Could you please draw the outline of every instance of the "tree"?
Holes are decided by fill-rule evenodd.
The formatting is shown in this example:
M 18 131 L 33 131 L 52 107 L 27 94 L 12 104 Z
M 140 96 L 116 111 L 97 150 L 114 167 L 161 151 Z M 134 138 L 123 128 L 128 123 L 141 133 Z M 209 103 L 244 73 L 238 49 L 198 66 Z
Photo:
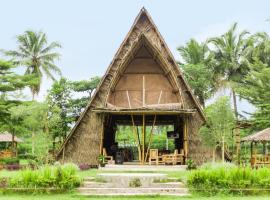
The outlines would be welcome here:
M 72 99 L 72 113 L 73 117 L 77 120 L 91 98 L 94 91 L 97 87 L 100 82 L 101 78 L 97 76 L 90 78 L 90 80 L 86 80 L 76 81 L 70 82 L 70 86 L 73 92 L 78 93 L 87 93 L 87 95 L 85 96 L 79 97 L 81 98 Z
M 8 61 L 0 60 L 0 115 L 0 127 L 11 132 L 13 136 L 13 141 L 12 143 L 14 148 L 14 136 L 16 132 L 15 125 L 16 127 L 17 121 L 17 120 L 14 121 L 11 114 L 10 110 L 12 107 L 20 105 L 23 102 L 19 99 L 14 98 L 13 95 L 20 90 L 21 90 L 26 87 L 32 86 L 37 83 L 37 79 L 31 75 L 18 75 L 12 71 L 16 68 L 15 67 L 12 63 Z
M 252 40 L 247 39 L 248 31 L 243 31 L 239 34 L 237 34 L 237 23 L 234 23 L 230 29 L 224 34 L 220 37 L 213 37 L 207 41 L 215 46 L 214 52 L 216 61 L 215 71 L 220 74 L 221 74 L 219 82 L 221 83 L 221 86 L 226 87 L 231 89 L 233 98 L 233 103 L 236 120 L 238 120 L 238 114 L 235 89 L 236 84 L 242 81 L 242 77 L 248 73 L 249 69 L 249 61 L 252 47 L 251 44 Z
M 258 60 L 253 64 L 251 66 L 251 70 L 249 74 L 245 77 L 242 84 L 237 88 L 237 92 L 239 93 L 241 97 L 247 100 L 257 108 L 256 112 L 252 114 L 252 122 L 255 129 L 260 130 L 265 128 L 270 127 L 270 101 L 269 103 L 270 97 L 270 67 Z
M 61 47 L 58 42 L 53 42 L 49 44 L 48 43 L 46 34 L 42 32 L 36 32 L 28 30 L 22 34 L 17 36 L 18 50 L 4 51 L 5 55 L 9 56 L 13 58 L 15 63 L 21 66 L 25 66 L 26 68 L 25 75 L 33 75 L 40 80 L 34 85 L 30 87 L 32 94 L 32 98 L 34 99 L 35 94 L 39 94 L 41 82 L 43 75 L 43 73 L 53 80 L 55 80 L 53 73 L 61 74 L 60 69 L 55 65 L 54 61 L 60 58 L 60 54 L 54 51 L 57 48 Z
M 15 125 L 14 124 L 18 126 L 24 127 L 30 132 L 32 136 L 31 140 L 32 144 L 32 154 L 34 155 L 36 151 L 36 147 L 35 143 L 36 139 L 36 135 L 41 132 L 44 132 L 47 119 L 46 118 L 47 109 L 48 109 L 46 104 L 33 101 L 16 106 L 13 107 L 9 110 L 11 114 L 11 119 L 13 123 L 12 125 Z
M 247 37 L 248 33 L 247 31 L 243 31 L 237 35 L 237 23 L 234 23 L 230 29 L 224 34 L 220 37 L 215 37 L 208 40 L 208 43 L 214 44 L 215 48 L 214 50 L 216 62 L 215 71 L 220 74 L 221 74 L 220 85 L 225 88 L 230 88 L 233 98 L 233 104 L 235 116 L 236 121 L 238 121 L 238 115 L 239 115 L 237 107 L 236 93 L 235 89 L 239 83 L 241 83 L 243 77 L 247 75 L 249 71 L 249 63 L 251 55 L 252 45 L 253 40 Z M 236 133 L 235 132 L 236 140 L 236 153 L 238 158 L 240 164 L 240 134 L 239 129 L 235 129 Z
M 181 57 L 184 62 L 179 64 L 183 71 L 186 79 L 191 87 L 194 91 L 194 93 L 198 98 L 201 105 L 205 108 L 205 101 L 211 97 L 216 90 L 215 83 L 215 75 L 212 68 L 213 66 L 213 54 L 209 50 L 209 49 L 205 43 L 198 43 L 196 40 L 192 39 L 185 46 L 181 46 L 177 49 L 180 53 Z
M 230 143 L 231 139 L 231 132 L 235 125 L 235 120 L 233 112 L 231 108 L 230 99 L 227 97 L 220 97 L 217 101 L 207 107 L 206 106 L 205 112 L 207 120 L 206 124 L 200 129 L 200 134 L 202 137 L 203 141 L 205 144 L 213 149 L 213 160 L 214 158 L 216 147 L 217 145 L 221 146 L 222 150 L 222 158 L 224 162 L 224 160 L 225 146 L 224 148 L 225 143 Z
M 74 120 L 73 116 L 71 114 L 71 93 L 70 84 L 67 79 L 63 78 L 60 79 L 60 80 L 53 83 L 52 87 L 49 91 L 47 98 L 47 102 L 49 107 L 49 112 L 48 116 L 49 120 L 50 127 L 49 125 L 50 132 L 53 136 L 54 140 L 57 136 L 60 140 L 64 140 L 66 138 L 67 134 L 70 129 L 70 125 Z

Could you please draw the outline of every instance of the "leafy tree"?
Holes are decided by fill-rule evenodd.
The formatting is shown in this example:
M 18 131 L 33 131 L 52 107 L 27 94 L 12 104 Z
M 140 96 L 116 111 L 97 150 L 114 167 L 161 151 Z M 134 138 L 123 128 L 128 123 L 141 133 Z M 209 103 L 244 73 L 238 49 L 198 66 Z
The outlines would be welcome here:
M 50 132 L 53 136 L 54 139 L 58 137 L 60 140 L 64 140 L 66 138 L 67 134 L 70 129 L 70 126 L 74 119 L 71 115 L 71 91 L 69 82 L 65 78 L 61 78 L 60 80 L 53 83 L 52 88 L 51 88 L 47 97 L 47 100 L 49 108 L 49 112 L 48 116 L 49 120 L 50 127 L 49 125 Z
M 257 60 L 257 62 L 251 65 L 251 70 L 249 74 L 245 77 L 242 84 L 237 88 L 237 92 L 239 93 L 242 98 L 246 99 L 251 103 L 257 108 L 256 112 L 252 114 L 252 122 L 256 130 L 257 129 L 263 129 L 269 127 L 270 127 L 270 101 L 269 103 L 270 97 L 270 67 L 260 61 Z
M 36 136 L 46 130 L 47 112 L 47 105 L 43 103 L 33 102 L 29 102 L 21 105 L 15 106 L 13 107 L 9 110 L 11 114 L 12 126 L 16 125 L 22 127 L 26 128 L 28 131 L 32 136 L 31 140 L 32 144 L 32 154 L 35 154 L 35 150 L 37 146 L 35 144 L 36 140 Z
M 8 61 L 0 60 L 0 128 L 3 130 L 8 130 L 13 136 L 13 148 L 14 146 L 14 136 L 16 133 L 16 126 L 19 122 L 15 119 L 13 118 L 11 114 L 10 109 L 21 104 L 23 102 L 19 99 L 15 99 L 13 95 L 20 90 L 21 90 L 26 87 L 36 84 L 37 80 L 36 78 L 31 75 L 19 75 L 14 72 L 15 67 L 12 63 Z
M 55 60 L 59 59 L 60 54 L 54 51 L 57 48 L 61 47 L 58 42 L 53 42 L 49 44 L 48 43 L 46 34 L 42 32 L 36 32 L 28 30 L 22 34 L 17 36 L 18 50 L 4 51 L 5 55 L 9 56 L 13 58 L 15 63 L 21 66 L 25 66 L 26 68 L 25 74 L 30 75 L 28 74 L 36 75 L 34 76 L 40 80 L 36 84 L 31 86 L 30 88 L 32 92 L 33 98 L 34 99 L 35 94 L 39 94 L 41 82 L 43 75 L 43 73 L 53 80 L 55 80 L 53 73 L 55 72 L 61 74 L 60 70 L 55 64 Z
M 205 112 L 207 120 L 206 124 L 200 129 L 200 134 L 202 137 L 205 144 L 213 149 L 213 152 L 215 152 L 217 144 L 221 146 L 223 150 L 223 160 L 224 158 L 224 147 L 225 146 L 221 145 L 225 143 L 230 144 L 231 140 L 231 132 L 235 125 L 235 121 L 233 112 L 231 108 L 230 99 L 227 97 L 220 97 L 217 101 L 210 105 L 206 107 Z M 213 155 L 213 160 L 214 158 L 214 153 Z
M 70 82 L 71 89 L 76 93 L 87 93 L 87 95 L 85 96 L 79 97 L 81 98 L 72 99 L 72 114 L 75 119 L 78 119 L 81 113 L 87 105 L 87 104 L 91 98 L 94 91 L 97 87 L 101 79 L 100 77 L 96 76 L 94 78 L 93 76 L 90 80 L 86 80 L 76 81 Z
M 184 46 L 180 46 L 178 49 L 182 59 L 185 62 L 179 64 L 183 71 L 186 79 L 191 87 L 194 91 L 194 93 L 198 98 L 202 106 L 205 107 L 205 101 L 211 97 L 215 91 L 215 76 L 214 71 L 212 68 L 214 63 L 213 55 L 209 50 L 208 46 L 204 43 L 199 44 L 196 40 L 192 39 Z

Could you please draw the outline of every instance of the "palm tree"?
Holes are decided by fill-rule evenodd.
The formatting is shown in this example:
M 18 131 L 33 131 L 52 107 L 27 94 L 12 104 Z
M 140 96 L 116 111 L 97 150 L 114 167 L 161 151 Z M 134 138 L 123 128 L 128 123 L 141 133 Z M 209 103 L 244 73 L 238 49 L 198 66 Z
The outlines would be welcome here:
M 215 59 L 217 60 L 215 71 L 221 75 L 220 84 L 221 82 L 222 87 L 230 88 L 233 98 L 233 104 L 236 121 L 238 121 L 238 113 L 236 96 L 235 89 L 238 83 L 240 83 L 245 75 L 249 72 L 249 61 L 251 56 L 252 42 L 251 38 L 247 38 L 248 32 L 244 30 L 237 35 L 237 23 L 234 23 L 228 31 L 220 37 L 215 37 L 208 40 L 208 43 L 213 44 L 215 48 L 214 51 L 215 55 Z M 239 131 L 237 128 L 236 131 L 237 155 L 239 158 L 240 146 L 240 136 Z
M 195 95 L 197 96 L 202 107 L 205 107 L 205 101 L 212 96 L 215 90 L 215 74 L 211 73 L 213 72 L 212 68 L 213 64 L 213 55 L 210 51 L 206 43 L 198 43 L 195 39 L 191 39 L 185 46 L 181 46 L 177 48 L 181 56 L 183 63 L 179 62 L 179 64 L 182 69 L 186 79 L 190 85 L 191 85 Z
M 53 73 L 61 74 L 60 70 L 55 64 L 55 60 L 59 59 L 60 54 L 54 51 L 56 48 L 60 48 L 62 46 L 57 42 L 53 42 L 49 44 L 48 43 L 46 34 L 42 32 L 36 32 L 28 30 L 23 33 L 23 34 L 16 37 L 18 44 L 18 49 L 11 51 L 4 51 L 5 55 L 9 56 L 13 58 L 15 64 L 26 67 L 25 74 L 30 74 L 34 75 L 39 79 L 38 83 L 30 87 L 32 94 L 33 101 L 35 94 L 38 94 L 40 90 L 41 81 L 44 73 L 49 79 L 55 80 Z

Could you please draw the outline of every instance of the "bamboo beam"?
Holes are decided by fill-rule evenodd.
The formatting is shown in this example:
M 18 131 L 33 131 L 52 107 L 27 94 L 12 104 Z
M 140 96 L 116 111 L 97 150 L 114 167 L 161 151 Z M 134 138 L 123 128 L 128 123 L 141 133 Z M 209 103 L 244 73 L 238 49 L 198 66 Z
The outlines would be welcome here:
M 145 116 L 143 113 L 143 117 L 142 132 L 142 157 L 141 157 L 142 159 L 142 163 L 140 163 L 144 165 L 145 153 L 145 129 L 146 131 L 145 122 Z
M 133 126 L 133 133 L 137 144 L 138 152 L 139 160 L 141 163 L 141 148 L 140 145 L 141 147 L 138 133 L 138 130 L 136 129 L 133 115 L 131 115 L 132 122 Z
M 150 147 L 152 142 L 153 130 L 155 125 L 156 119 L 156 114 L 154 117 L 153 123 L 151 129 L 149 140 L 146 154 L 145 158 L 145 162 L 146 162 L 148 154 L 149 154 Z
M 143 107 L 145 107 L 145 76 L 143 76 L 143 86 L 142 90 L 143 94 L 142 97 L 143 95 Z
M 161 99 L 163 91 L 161 89 L 160 94 L 158 100 L 158 104 L 160 104 Z
M 128 101 L 129 108 L 131 108 L 131 104 L 128 90 L 127 89 L 126 93 Z
M 100 147 L 99 152 L 100 150 L 100 155 L 103 155 L 103 146 L 104 132 L 104 122 L 102 125 L 101 135 L 100 139 L 101 137 L 100 142 Z M 102 121 L 104 121 L 104 116 L 103 114 Z

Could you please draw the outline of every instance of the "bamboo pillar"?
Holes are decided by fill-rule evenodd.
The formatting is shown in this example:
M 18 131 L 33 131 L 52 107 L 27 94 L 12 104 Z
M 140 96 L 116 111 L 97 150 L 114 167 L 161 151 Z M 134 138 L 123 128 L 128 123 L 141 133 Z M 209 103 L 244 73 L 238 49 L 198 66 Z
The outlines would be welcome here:
M 141 117 L 143 117 L 142 132 L 142 157 L 141 155 L 142 162 L 141 162 L 144 166 L 145 154 L 145 133 L 146 129 L 145 124 L 145 114 L 143 114 L 143 116 Z
M 184 153 L 185 161 L 186 161 L 188 153 L 188 143 L 187 139 L 188 129 L 188 121 L 186 117 L 184 120 L 184 146 L 183 144 L 184 148 Z
M 140 143 L 139 134 L 137 128 L 135 126 L 134 118 L 132 114 L 131 116 L 133 127 L 133 133 L 137 144 L 138 152 L 139 161 L 141 162 L 142 158 L 141 160 L 141 150 Z
M 152 141 L 153 133 L 154 128 L 156 120 L 156 116 L 155 114 L 154 118 L 151 130 L 150 134 L 149 139 L 148 145 L 145 158 L 145 162 L 146 162 L 147 156 L 148 156 Z

